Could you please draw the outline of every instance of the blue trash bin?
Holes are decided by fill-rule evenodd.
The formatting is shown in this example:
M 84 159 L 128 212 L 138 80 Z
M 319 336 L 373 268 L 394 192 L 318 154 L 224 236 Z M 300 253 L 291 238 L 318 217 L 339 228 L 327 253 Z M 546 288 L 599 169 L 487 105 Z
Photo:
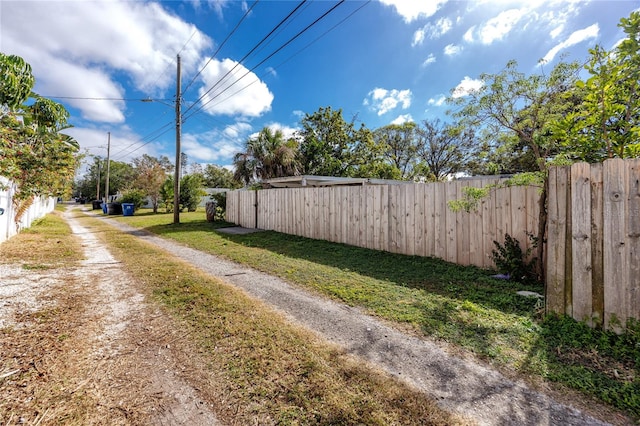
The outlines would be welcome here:
M 123 216 L 133 216 L 134 212 L 134 204 L 132 203 L 122 203 L 122 210 Z

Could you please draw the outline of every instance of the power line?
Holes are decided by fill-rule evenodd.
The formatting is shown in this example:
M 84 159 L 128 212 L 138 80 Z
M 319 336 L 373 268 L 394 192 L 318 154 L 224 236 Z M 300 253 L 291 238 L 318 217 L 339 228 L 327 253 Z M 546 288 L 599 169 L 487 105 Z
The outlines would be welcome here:
M 204 70 L 209 64 L 217 55 L 225 44 L 236 31 L 244 20 L 250 13 L 257 4 L 259 0 L 256 0 L 252 5 L 246 12 L 234 28 L 226 37 L 206 63 L 194 76 L 191 80 L 186 86 L 182 93 L 184 93 L 189 89 L 196 79 Z
M 214 85 L 197 99 L 194 105 L 201 101 L 205 96 L 213 90 L 230 74 L 248 57 L 262 44 L 281 26 L 301 7 L 305 4 L 307 0 L 304 0 L 300 3 L 283 19 L 257 44 L 241 59 L 234 66 L 231 70 L 227 71 L 224 76 L 219 79 Z M 185 115 L 188 113 L 193 106 L 184 111 Z
M 356 13 L 362 9 L 365 6 L 371 2 L 371 0 L 369 0 L 356 9 L 343 19 L 320 35 L 282 62 L 273 68 L 275 70 L 279 68 L 296 56 L 305 50 L 339 26 L 352 17 Z M 250 83 L 216 103 L 213 106 L 219 105 L 239 93 L 243 91 L 252 85 L 259 81 L 259 78 Z M 194 114 L 201 113 L 202 108 L 197 110 Z M 261 75 L 261 77 L 269 73 L 270 72 L 266 72 Z
M 346 1 L 342 0 L 331 8 L 298 33 L 252 68 L 246 72 L 242 76 L 213 97 L 208 102 L 204 103 L 194 112 L 190 115 L 185 117 L 183 121 L 185 121 L 196 113 L 204 109 L 204 107 L 245 77 L 254 70 L 279 52 L 304 33 L 314 26 Z M 209 91 L 199 98 L 196 102 L 200 101 L 203 97 L 213 89 L 213 86 Z M 191 108 L 184 112 L 186 114 Z

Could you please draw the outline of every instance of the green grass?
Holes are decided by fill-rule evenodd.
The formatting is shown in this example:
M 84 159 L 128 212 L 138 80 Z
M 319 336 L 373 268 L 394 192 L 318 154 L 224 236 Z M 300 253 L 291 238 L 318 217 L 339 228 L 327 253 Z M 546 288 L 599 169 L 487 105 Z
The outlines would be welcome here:
M 216 228 L 228 225 L 223 223 L 206 223 L 203 212 L 181 214 L 181 224 L 172 224 L 172 215 L 162 214 L 155 215 L 141 214 L 117 219 L 204 251 L 218 255 L 280 277 L 376 315 L 433 338 L 444 340 L 467 350 L 501 367 L 514 370 L 533 378 L 540 377 L 571 387 L 640 418 L 640 328 L 632 328 L 623 336 L 591 329 L 568 318 L 542 317 L 537 301 L 516 295 L 517 290 L 543 291 L 541 287 L 529 287 L 490 278 L 493 272 L 473 267 L 461 267 L 437 259 L 393 254 L 271 232 L 263 232 L 246 235 L 229 235 L 216 232 Z

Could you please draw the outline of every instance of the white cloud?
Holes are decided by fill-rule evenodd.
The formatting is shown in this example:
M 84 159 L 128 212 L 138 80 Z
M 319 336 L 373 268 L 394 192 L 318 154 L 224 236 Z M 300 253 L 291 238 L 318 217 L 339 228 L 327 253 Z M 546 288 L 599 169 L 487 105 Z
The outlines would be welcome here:
M 503 39 L 516 25 L 525 14 L 525 10 L 515 9 L 511 9 L 500 13 L 497 17 L 488 20 L 479 30 L 480 41 L 484 44 L 490 44 L 497 40 Z
M 414 122 L 413 117 L 409 114 L 405 114 L 399 116 L 391 122 L 391 124 L 396 125 L 401 125 L 408 122 Z
M 200 105 L 204 105 L 204 110 L 211 115 L 241 115 L 247 117 L 257 117 L 270 110 L 274 96 L 269 90 L 266 84 L 259 80 L 257 76 L 235 61 L 227 58 L 221 61 L 215 60 L 211 61 L 201 74 L 203 85 L 199 90 L 199 95 L 202 99 Z
M 38 2 L 36 7 L 26 7 L 22 1 L 2 2 L 3 16 L 2 28 L 2 49 L 4 53 L 20 55 L 33 66 L 37 82 L 36 90 L 44 95 L 86 97 L 125 97 L 122 89 L 115 81 L 114 74 L 118 73 L 131 81 L 136 89 L 153 97 L 158 97 L 171 87 L 175 78 L 175 52 L 181 51 L 186 41 L 190 40 L 181 53 L 184 73 L 194 72 L 205 49 L 211 48 L 212 42 L 206 35 L 163 8 L 160 3 L 121 1 L 92 2 L 86 1 L 54 1 Z M 84 117 L 98 121 L 117 123 L 123 120 L 124 103 L 101 101 L 97 103 L 85 102 L 74 102 Z
M 413 40 L 412 43 L 412 47 L 422 44 L 425 38 L 425 30 L 423 29 L 419 29 L 414 32 Z
M 226 137 L 234 139 L 238 138 L 241 135 L 249 133 L 253 127 L 249 123 L 243 122 L 237 122 L 237 123 L 225 127 L 222 132 Z
M 472 43 L 474 40 L 474 32 L 476 27 L 474 26 L 472 26 L 466 31 L 463 37 L 463 40 L 468 43 Z
M 556 38 L 561 34 L 564 29 L 564 25 L 559 25 L 559 26 L 550 31 L 550 36 L 555 39 Z
M 415 20 L 421 17 L 427 18 L 435 14 L 448 0 L 380 0 L 381 3 L 385 5 L 394 7 L 397 13 L 402 16 L 406 23 L 410 23 Z
M 422 28 L 416 31 L 414 35 L 412 46 L 422 44 L 425 38 L 436 39 L 442 36 L 451 30 L 452 26 L 452 21 L 448 18 L 440 18 L 435 24 L 429 23 Z
M 381 88 L 375 88 L 374 90 L 370 91 L 367 98 L 363 102 L 363 104 L 370 107 L 371 109 L 376 111 L 379 116 L 384 114 L 394 109 L 399 106 L 403 109 L 409 108 L 411 104 L 411 98 L 412 94 L 409 89 L 403 90 L 399 90 L 395 89 L 389 90 Z
M 216 129 L 202 133 L 185 133 L 182 137 L 182 149 L 188 156 L 191 161 L 201 163 L 211 163 L 220 164 L 226 159 L 233 157 L 237 152 L 241 152 L 244 147 L 244 143 L 253 131 L 252 126 L 243 121 L 239 121 L 221 130 Z
M 465 96 L 469 94 L 482 88 L 484 84 L 482 80 L 472 79 L 466 75 L 463 79 L 456 87 L 452 92 L 452 97 L 457 98 Z
M 463 49 L 463 47 L 459 45 L 452 44 L 448 44 L 448 45 L 444 47 L 444 54 L 448 56 L 453 56 L 461 53 Z
M 429 99 L 427 103 L 428 105 L 433 106 L 439 107 L 443 105 L 446 101 L 446 97 L 443 95 L 439 95 L 439 96 Z
M 558 44 L 551 49 L 543 58 L 543 62 L 548 62 L 552 61 L 555 57 L 561 50 L 572 46 L 582 42 L 589 39 L 596 38 L 599 33 L 599 28 L 598 24 L 594 24 L 588 27 L 574 32 L 564 41 Z
M 430 54 L 425 60 L 422 65 L 424 67 L 428 66 L 428 65 L 436 62 L 436 58 L 434 54 Z

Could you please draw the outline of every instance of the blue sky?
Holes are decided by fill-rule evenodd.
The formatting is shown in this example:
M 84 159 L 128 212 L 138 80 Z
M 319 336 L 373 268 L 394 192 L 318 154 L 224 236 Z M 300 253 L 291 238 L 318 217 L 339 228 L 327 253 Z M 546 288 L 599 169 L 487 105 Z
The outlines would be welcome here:
M 539 60 L 544 60 L 543 70 L 548 70 L 561 59 L 583 61 L 596 43 L 610 50 L 624 35 L 617 26 L 619 20 L 640 7 L 639 1 L 502 1 L 390 0 L 307 1 L 273 35 L 247 56 L 301 2 L 264 0 L 258 1 L 160 1 L 0 0 L 0 52 L 21 56 L 31 64 L 37 81 L 35 92 L 61 101 L 71 113 L 69 134 L 75 137 L 88 155 L 106 156 L 107 133 L 111 132 L 111 159 L 125 161 L 145 154 L 175 158 L 174 106 L 177 53 L 181 56 L 184 117 L 182 147 L 191 162 L 231 165 L 233 154 L 241 150 L 246 139 L 267 125 L 290 133 L 298 129 L 301 117 L 328 106 L 343 110 L 344 117 L 373 129 L 392 123 L 438 118 L 447 121 L 445 99 L 454 89 L 459 96 L 476 85 L 479 74 L 499 72 L 511 58 L 518 61 L 521 72 L 540 72 Z M 335 6 L 333 10 L 306 31 L 302 31 Z

